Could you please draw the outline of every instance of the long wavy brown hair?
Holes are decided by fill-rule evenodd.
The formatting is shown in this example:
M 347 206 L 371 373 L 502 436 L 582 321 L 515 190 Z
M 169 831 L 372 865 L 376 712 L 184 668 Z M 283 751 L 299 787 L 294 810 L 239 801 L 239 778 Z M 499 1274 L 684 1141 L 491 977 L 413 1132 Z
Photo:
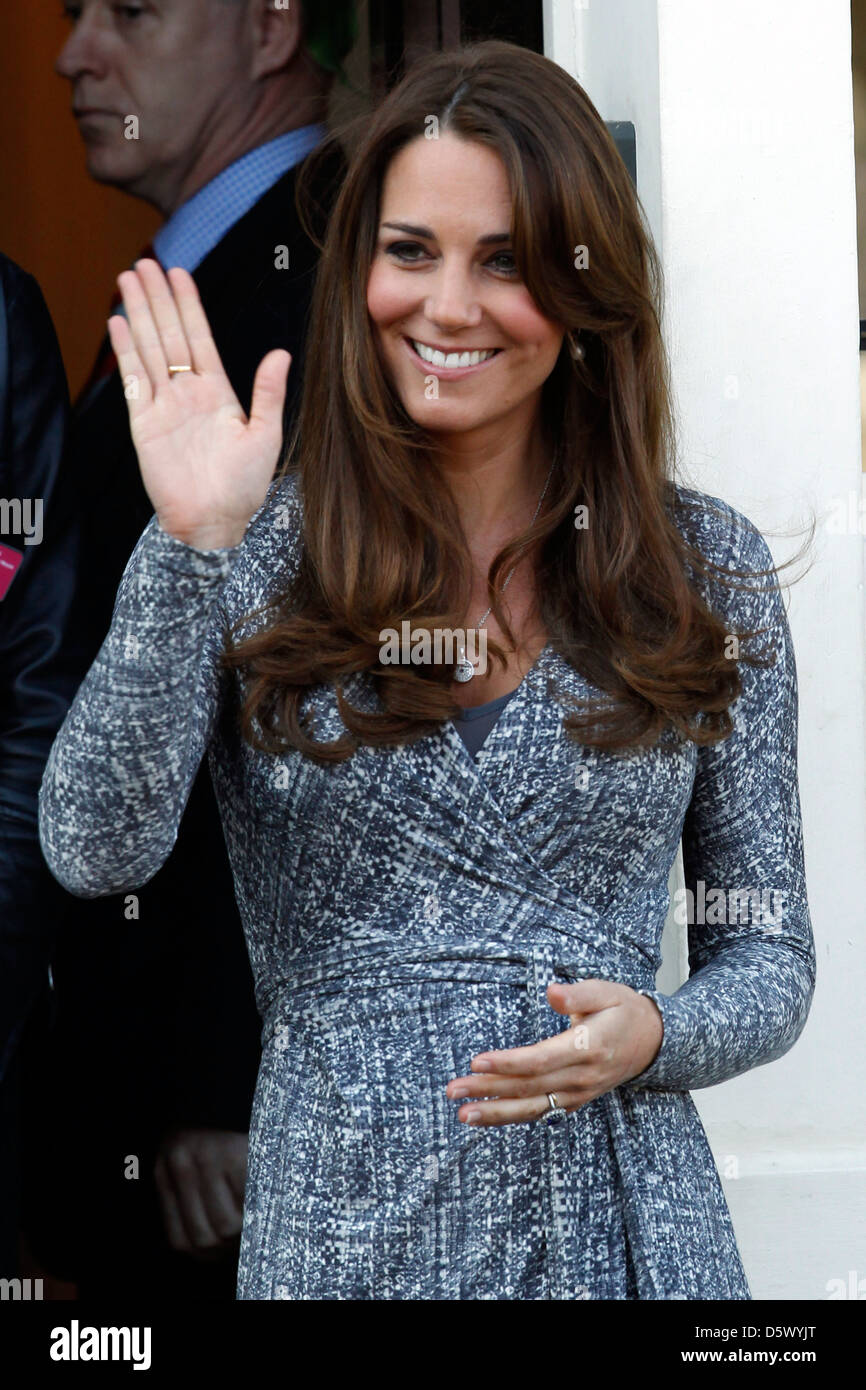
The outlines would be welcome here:
M 269 622 L 226 650 L 224 665 L 245 672 L 241 725 L 246 741 L 265 752 L 295 749 L 322 762 L 343 761 L 360 745 L 410 743 L 460 712 L 451 692 L 455 664 L 385 665 L 380 661 L 381 633 L 408 618 L 413 632 L 459 628 L 469 600 L 472 561 L 455 502 L 437 465 L 438 441 L 410 418 L 382 368 L 366 303 L 366 286 L 377 242 L 381 187 L 390 161 L 409 142 L 422 138 L 432 115 L 444 130 L 494 149 L 507 169 L 513 207 L 513 252 L 519 274 L 542 314 L 580 337 L 586 355 L 574 361 L 567 340 L 542 392 L 541 423 L 554 466 L 544 510 L 535 524 L 498 553 L 488 571 L 489 600 L 506 636 L 514 638 L 499 602 L 504 575 L 519 553 L 532 553 L 541 615 L 552 647 L 608 698 L 570 707 L 564 726 L 581 744 L 611 751 L 655 742 L 668 725 L 700 745 L 724 739 L 733 727 L 729 706 L 742 689 L 737 661 L 730 658 L 726 624 L 705 602 L 686 571 L 715 572 L 726 585 L 777 572 L 720 570 L 685 537 L 677 519 L 675 440 L 666 355 L 660 331 L 663 277 L 641 205 L 605 123 L 580 85 L 553 61 L 509 43 L 489 40 L 422 59 L 366 122 L 330 218 L 317 274 L 299 414 L 280 472 L 298 471 L 303 513 L 302 557 L 288 588 L 268 605 Z M 300 707 L 306 691 L 322 683 L 334 685 L 346 735 L 320 743 Z M 350 706 L 342 687 L 348 676 L 369 671 L 382 708 L 371 713 Z M 589 248 L 589 266 L 575 271 L 575 247 Z M 766 666 L 771 656 L 741 652 L 739 659 Z M 588 508 L 588 528 L 574 527 L 577 506 Z M 504 662 L 502 647 L 490 638 L 487 653 Z

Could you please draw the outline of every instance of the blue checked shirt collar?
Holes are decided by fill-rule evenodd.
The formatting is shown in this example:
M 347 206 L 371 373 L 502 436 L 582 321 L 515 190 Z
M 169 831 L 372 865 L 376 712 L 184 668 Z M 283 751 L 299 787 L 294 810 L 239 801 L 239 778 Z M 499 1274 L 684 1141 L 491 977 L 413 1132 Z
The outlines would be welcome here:
M 326 136 L 328 127 L 318 122 L 290 131 L 250 151 L 228 166 L 178 208 L 154 236 L 153 245 L 158 259 L 164 268 L 179 266 L 192 273 L 227 233 L 285 173 L 303 160 Z

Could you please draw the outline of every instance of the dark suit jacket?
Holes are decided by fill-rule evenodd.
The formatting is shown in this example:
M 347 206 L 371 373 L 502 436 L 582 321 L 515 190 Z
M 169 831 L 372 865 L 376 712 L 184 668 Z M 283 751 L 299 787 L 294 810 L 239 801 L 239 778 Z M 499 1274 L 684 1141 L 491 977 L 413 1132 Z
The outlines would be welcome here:
M 260 1021 L 219 818 L 205 761 L 196 779 L 173 852 L 156 876 L 137 891 L 137 905 L 118 897 L 69 901 L 68 918 L 55 966 L 58 1018 L 50 1055 L 31 1094 L 32 1180 L 29 1223 L 34 1249 L 54 1274 L 77 1279 L 89 1263 L 105 1268 L 141 1256 L 141 1242 L 163 1242 L 162 1230 L 155 1231 L 150 1174 L 158 1140 L 171 1124 L 246 1131 L 260 1055 Z M 294 169 L 282 178 L 227 234 L 194 274 L 226 371 L 243 407 L 248 410 L 255 370 L 267 350 L 284 346 L 293 354 L 286 422 L 297 404 L 313 275 L 318 253 L 297 219 Z M 109 628 L 117 586 L 134 545 L 152 514 L 133 449 L 121 381 L 116 373 L 77 413 L 73 423 L 70 466 L 84 509 L 84 550 L 71 629 L 71 639 L 91 664 Z M 325 206 L 344 169 L 338 156 L 323 167 L 319 184 Z M 141 1179 L 124 1178 L 124 1160 L 132 1153 L 141 1159 Z M 274 268 L 279 246 L 288 246 L 290 269 Z M 54 1156 L 40 1179 L 38 1150 Z M 83 1152 L 81 1087 L 88 1098 Z M 45 1202 L 49 1180 L 54 1200 Z

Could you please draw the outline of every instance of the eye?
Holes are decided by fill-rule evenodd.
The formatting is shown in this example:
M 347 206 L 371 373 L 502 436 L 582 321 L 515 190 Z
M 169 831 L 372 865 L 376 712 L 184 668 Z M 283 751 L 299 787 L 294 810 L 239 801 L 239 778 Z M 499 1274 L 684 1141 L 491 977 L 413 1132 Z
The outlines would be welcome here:
M 518 274 L 518 269 L 515 262 L 513 252 L 507 251 L 501 251 L 492 256 L 487 264 L 492 266 L 494 262 L 506 262 L 495 267 L 498 273 L 514 276 Z
M 131 20 L 135 19 L 141 16 L 144 11 L 142 6 L 133 4 L 121 4 L 114 7 L 116 13 L 119 13 L 124 19 Z
M 409 263 L 417 262 L 419 258 L 408 253 L 415 251 L 419 252 L 423 255 L 427 254 L 424 247 L 420 243 L 407 241 L 391 242 L 385 249 L 387 254 L 392 256 L 397 260 Z

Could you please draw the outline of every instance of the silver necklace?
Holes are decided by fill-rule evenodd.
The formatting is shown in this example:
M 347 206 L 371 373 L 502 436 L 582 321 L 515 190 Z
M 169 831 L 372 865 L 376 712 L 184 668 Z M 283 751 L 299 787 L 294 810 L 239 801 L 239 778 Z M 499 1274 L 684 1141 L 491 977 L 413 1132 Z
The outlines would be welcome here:
M 465 644 L 461 643 L 455 668 L 455 680 L 462 683 L 470 681 L 476 672 L 477 662 L 473 662 L 468 659 L 465 652 Z M 554 466 L 552 462 L 548 474 L 531 522 L 530 527 L 535 523 L 548 488 Z M 509 572 L 500 592 L 504 593 L 519 563 L 519 556 Z M 476 625 L 478 630 L 483 627 L 492 610 L 492 603 Z

